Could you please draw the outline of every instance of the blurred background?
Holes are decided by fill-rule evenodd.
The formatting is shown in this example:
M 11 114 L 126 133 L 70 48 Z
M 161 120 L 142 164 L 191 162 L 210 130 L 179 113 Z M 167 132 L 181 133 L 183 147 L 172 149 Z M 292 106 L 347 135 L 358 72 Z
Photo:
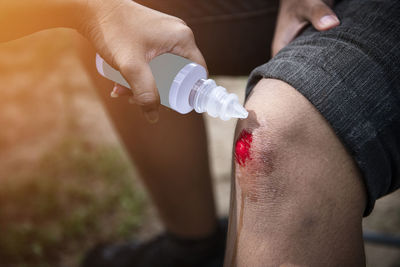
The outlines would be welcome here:
M 134 163 L 130 162 L 103 108 L 92 84 L 79 62 L 73 43 L 73 31 L 60 29 L 40 32 L 22 39 L 0 45 L 0 241 L 0 267 L 39 267 L 77 266 L 84 252 L 98 242 L 113 241 L 135 238 L 148 238 L 162 228 L 158 220 L 156 212 L 149 201 L 136 173 Z M 228 212 L 230 183 L 230 159 L 235 121 L 224 122 L 206 117 L 212 171 L 215 183 L 219 216 L 226 216 Z M 400 235 L 400 191 L 378 201 L 374 212 L 363 222 L 366 229 Z M 366 245 L 368 266 L 400 267 L 400 250 L 377 245 Z M 242 97 L 247 77 L 215 77 L 218 83 Z

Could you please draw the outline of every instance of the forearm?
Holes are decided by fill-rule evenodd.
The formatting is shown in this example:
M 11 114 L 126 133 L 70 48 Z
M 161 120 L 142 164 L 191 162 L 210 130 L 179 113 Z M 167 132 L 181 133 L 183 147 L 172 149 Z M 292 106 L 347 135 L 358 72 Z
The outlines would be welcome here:
M 81 23 L 82 15 L 85 10 L 88 0 L 2 0 L 0 3 L 0 41 L 2 42 L 11 40 L 45 29 L 60 27 L 78 28 Z

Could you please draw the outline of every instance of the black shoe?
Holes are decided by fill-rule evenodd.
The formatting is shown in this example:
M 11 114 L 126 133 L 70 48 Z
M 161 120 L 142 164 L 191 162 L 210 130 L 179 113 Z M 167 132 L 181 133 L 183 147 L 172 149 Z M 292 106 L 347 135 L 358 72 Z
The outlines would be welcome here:
M 167 233 L 164 233 L 153 239 L 147 242 L 139 244 L 135 242 L 131 242 L 120 244 L 108 244 L 98 245 L 87 253 L 82 263 L 81 267 L 222 267 L 224 255 L 227 229 L 227 218 L 220 221 L 219 225 L 215 233 L 209 237 L 201 239 L 184 239 L 176 237 Z

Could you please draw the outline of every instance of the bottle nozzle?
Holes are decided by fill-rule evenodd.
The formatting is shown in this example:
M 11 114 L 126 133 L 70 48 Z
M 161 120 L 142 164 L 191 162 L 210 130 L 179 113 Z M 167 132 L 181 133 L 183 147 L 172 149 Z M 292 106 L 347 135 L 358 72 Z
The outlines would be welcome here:
M 238 118 L 243 119 L 248 117 L 248 113 L 246 109 L 239 103 L 237 95 L 233 94 L 228 94 L 230 95 L 227 95 L 225 104 L 222 105 L 219 116 L 222 120 L 228 120 L 231 118 Z
M 227 111 L 230 115 L 231 117 L 236 118 L 244 119 L 248 117 L 248 113 L 246 109 L 239 103 L 237 102 L 233 102 L 233 103 Z
M 231 118 L 239 118 L 243 119 L 248 117 L 248 113 L 244 107 L 239 103 L 239 100 L 236 94 L 228 93 L 224 87 L 218 86 L 216 85 L 214 80 L 211 79 L 205 80 L 202 79 L 197 82 L 192 90 L 190 95 L 189 102 L 198 113 L 207 112 L 210 116 L 214 117 L 218 117 L 223 120 L 228 120 Z

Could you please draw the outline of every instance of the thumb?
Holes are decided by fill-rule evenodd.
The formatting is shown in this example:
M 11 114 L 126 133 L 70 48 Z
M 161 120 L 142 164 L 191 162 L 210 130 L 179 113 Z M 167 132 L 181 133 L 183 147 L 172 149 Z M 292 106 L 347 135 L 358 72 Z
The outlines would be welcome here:
M 146 61 L 138 62 L 137 61 L 133 64 L 129 64 L 125 65 L 120 69 L 122 74 L 129 84 L 132 89 L 134 103 L 140 106 L 146 118 L 150 123 L 154 123 L 158 121 L 159 116 L 158 111 L 160 103 L 160 99 L 153 75 L 149 66 Z
M 329 6 L 320 0 L 319 0 L 312 4 L 312 5 L 305 14 L 305 18 L 312 23 L 312 24 L 317 30 L 322 31 L 330 29 L 335 27 L 339 25 L 340 23 L 339 19 Z

